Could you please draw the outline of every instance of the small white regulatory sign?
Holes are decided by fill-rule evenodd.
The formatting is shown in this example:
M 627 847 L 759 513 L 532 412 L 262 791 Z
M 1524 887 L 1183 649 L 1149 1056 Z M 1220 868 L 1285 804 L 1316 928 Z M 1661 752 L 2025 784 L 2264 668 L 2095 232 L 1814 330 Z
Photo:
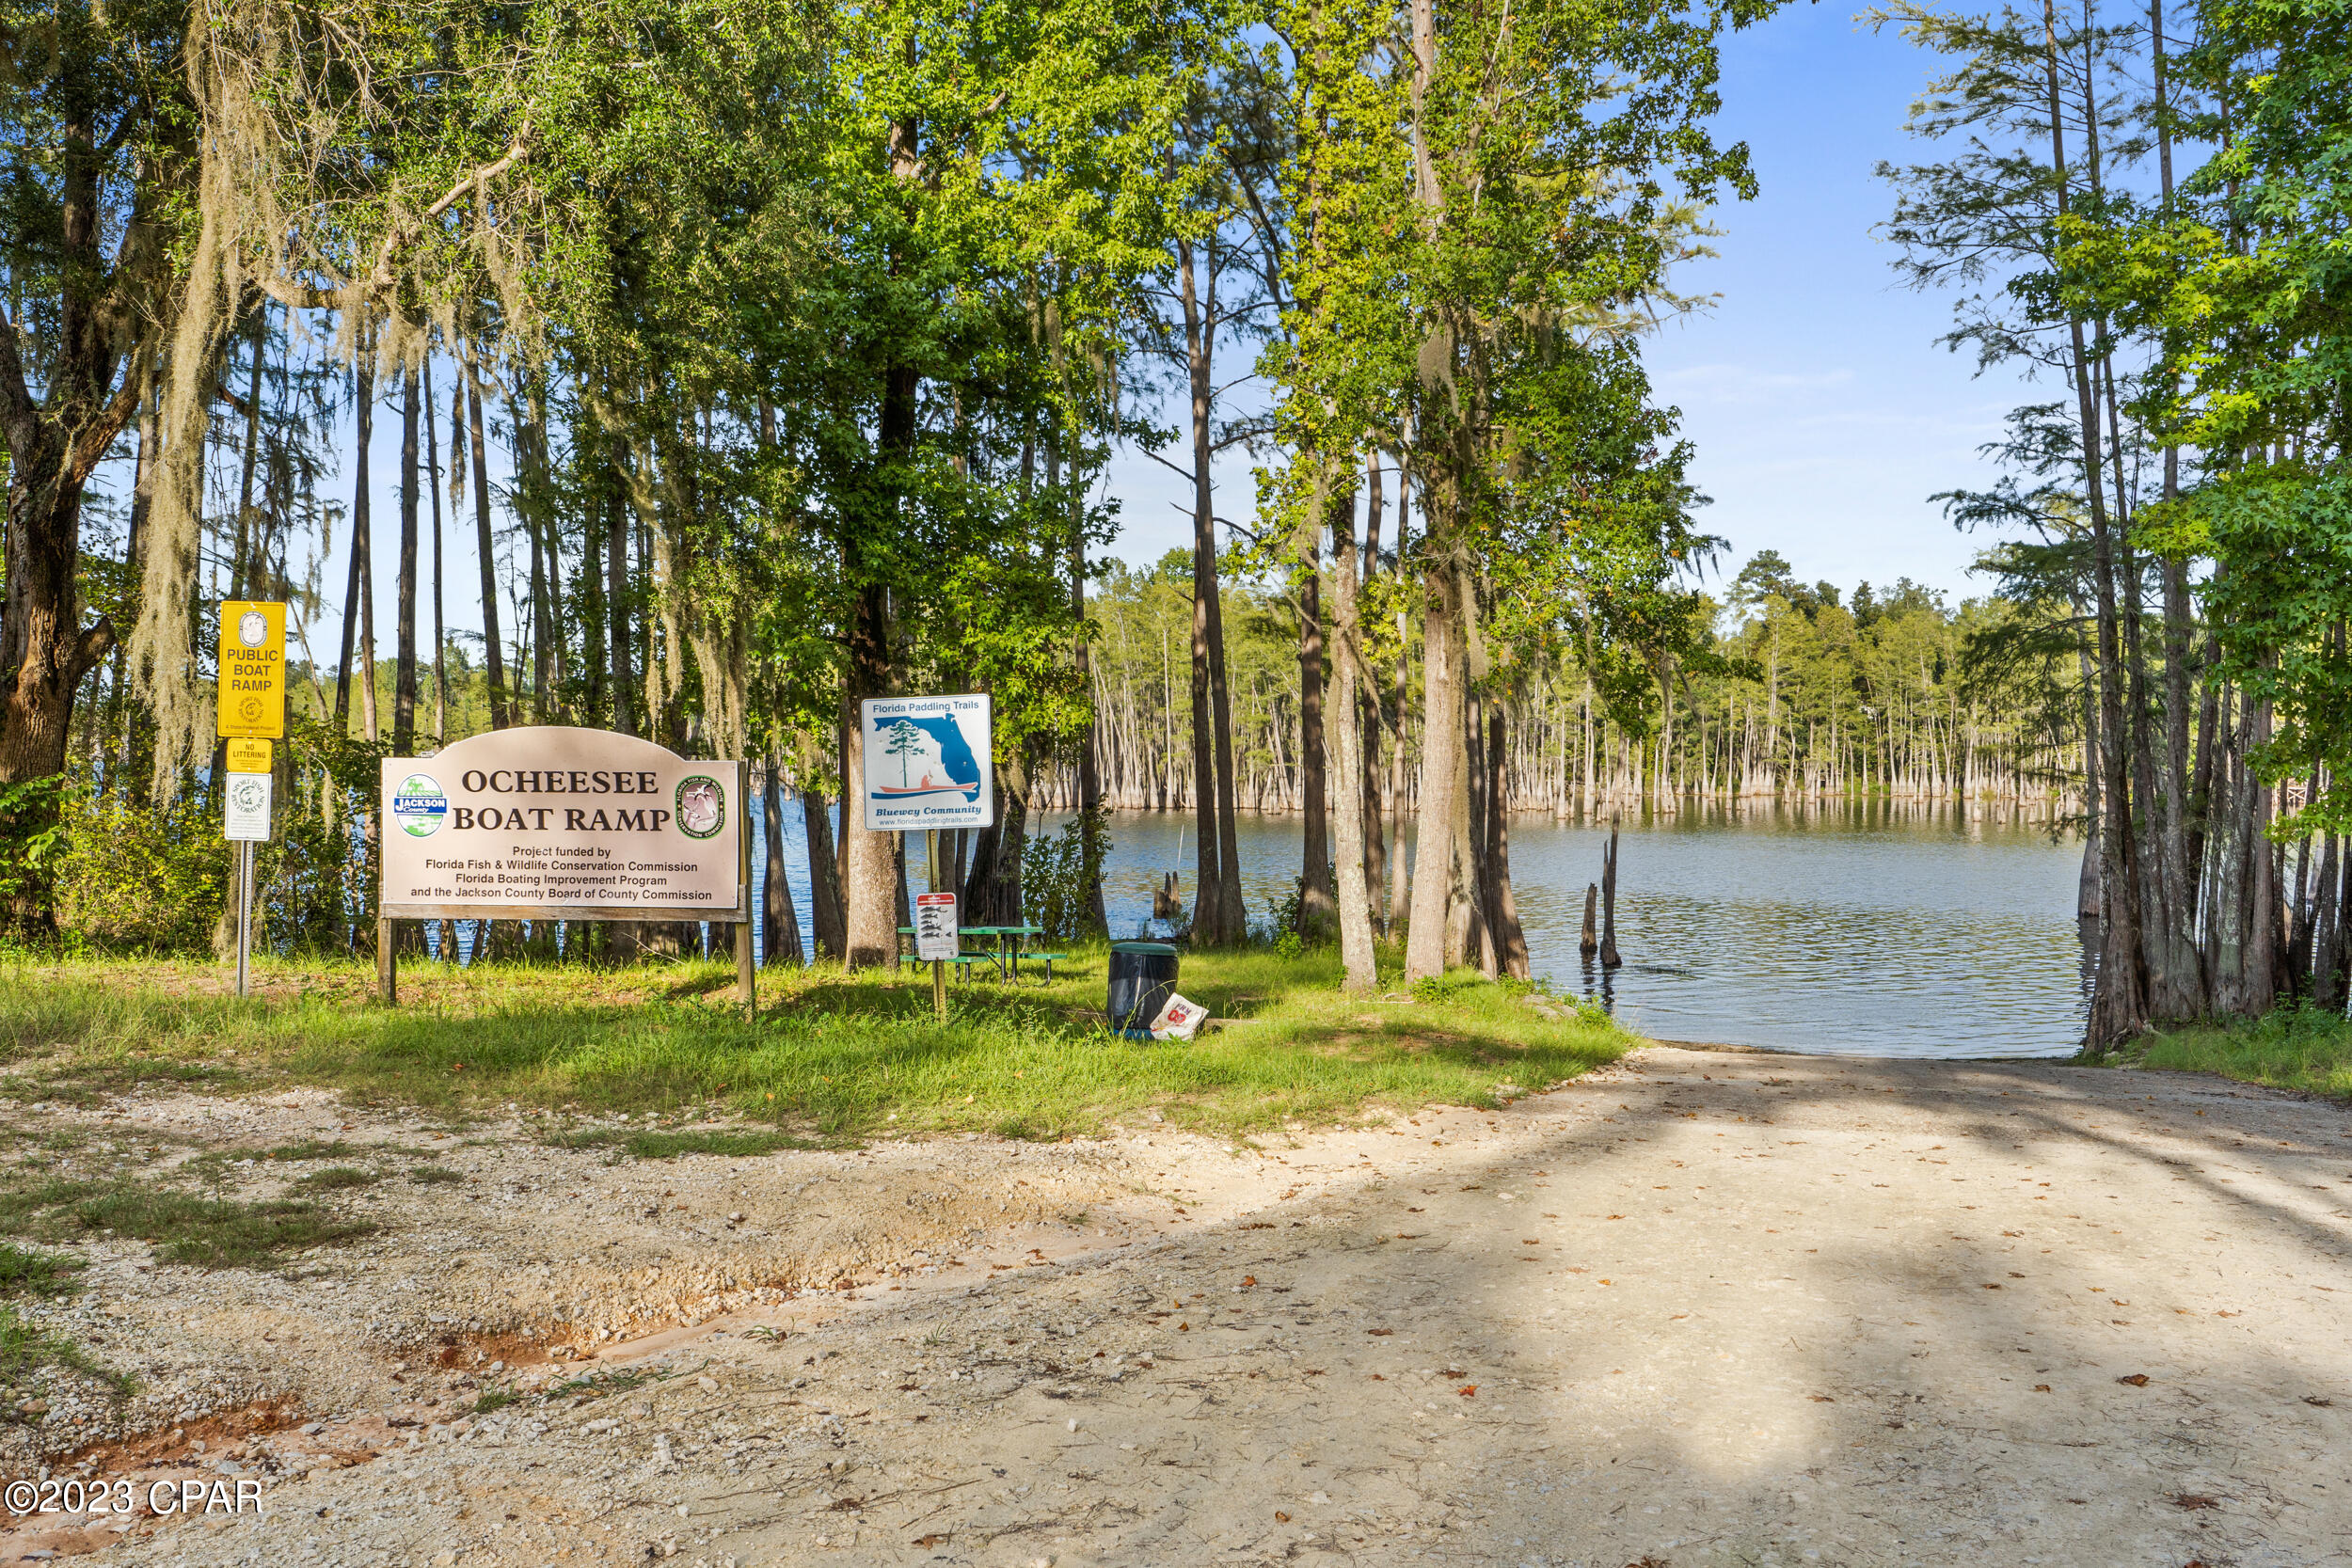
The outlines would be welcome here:
M 274 777 L 268 772 L 229 774 L 226 791 L 224 837 L 230 842 L 247 841 L 263 842 L 270 840 Z
M 914 919 L 917 959 L 925 962 L 954 959 L 959 954 L 960 934 L 957 894 L 949 893 L 925 893 L 914 897 Z

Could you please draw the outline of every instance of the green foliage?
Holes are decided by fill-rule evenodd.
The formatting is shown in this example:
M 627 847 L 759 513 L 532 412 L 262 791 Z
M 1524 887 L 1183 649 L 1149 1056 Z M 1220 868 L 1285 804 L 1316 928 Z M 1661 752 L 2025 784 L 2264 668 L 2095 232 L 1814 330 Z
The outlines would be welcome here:
M 1047 942 L 1063 943 L 1089 933 L 1093 925 L 1092 890 L 1099 885 L 1099 869 L 1109 848 L 1109 831 L 1098 814 L 1090 819 L 1083 814 L 1067 822 L 1058 835 L 1040 834 L 1029 838 L 1024 846 L 1022 871 L 1023 906 L 1029 922 L 1042 927 Z
M 46 907 L 55 872 L 70 837 L 61 815 L 61 805 L 69 799 L 65 777 L 59 774 L 0 786 L 0 907 L 24 913 Z
M 67 800 L 61 824 L 68 837 L 56 881 L 56 919 L 60 932 L 71 942 L 103 952 L 190 953 L 209 951 L 214 930 L 230 895 L 234 853 L 221 835 L 218 805 L 201 797 L 185 793 L 167 807 L 144 809 L 78 792 Z
M 1469 629 L 1473 678 L 1508 691 L 1525 668 L 1576 647 L 1616 719 L 1638 733 L 1668 692 L 1671 669 L 1718 673 L 1720 657 L 1681 579 L 1719 546 L 1691 524 L 1696 496 L 1670 411 L 1656 407 L 1629 337 L 1658 313 L 1689 306 L 1667 287 L 1670 266 L 1701 252 L 1694 199 L 1753 191 L 1744 147 L 1718 148 L 1704 125 L 1716 109 L 1717 35 L 1769 14 L 1770 0 L 1679 12 L 1586 0 L 1547 0 L 1534 10 L 1434 6 L 1429 33 L 1410 36 L 1405 10 L 1301 4 L 1277 9 L 1296 52 L 1288 110 L 1297 136 L 1282 188 L 1299 231 L 1288 256 L 1290 340 L 1266 356 L 1280 383 L 1286 465 L 1261 475 L 1262 508 L 1284 519 L 1274 539 L 1311 538 L 1322 508 L 1361 458 L 1407 428 L 1425 531 L 1418 563 L 1430 593 L 1492 623 Z

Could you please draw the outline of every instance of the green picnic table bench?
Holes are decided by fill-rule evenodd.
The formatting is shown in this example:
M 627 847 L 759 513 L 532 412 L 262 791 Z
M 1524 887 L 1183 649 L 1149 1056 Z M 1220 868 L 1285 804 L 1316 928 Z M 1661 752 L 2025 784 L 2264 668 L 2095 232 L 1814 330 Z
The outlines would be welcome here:
M 961 927 L 958 936 L 994 940 L 994 945 L 976 951 L 960 953 L 956 958 L 943 961 L 955 963 L 968 979 L 973 962 L 985 961 L 994 966 L 999 977 L 1017 984 L 1020 961 L 1025 958 L 1040 961 L 1045 966 L 1045 979 L 1051 983 L 1053 962 L 1068 958 L 1066 952 L 1027 952 L 1019 944 L 1028 937 L 1043 935 L 1043 927 L 1031 925 L 1013 926 L 973 926 Z M 902 951 L 899 956 L 899 963 L 922 961 Z M 900 936 L 914 936 L 914 927 L 899 927 Z

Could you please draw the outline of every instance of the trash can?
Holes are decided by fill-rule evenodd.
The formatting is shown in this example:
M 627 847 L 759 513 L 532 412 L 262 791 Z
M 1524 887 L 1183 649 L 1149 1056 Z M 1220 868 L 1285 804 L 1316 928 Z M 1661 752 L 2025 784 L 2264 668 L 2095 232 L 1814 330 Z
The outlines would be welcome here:
M 1124 1032 L 1146 1032 L 1172 991 L 1178 977 L 1178 950 L 1170 944 L 1146 942 L 1115 942 L 1110 949 L 1107 1008 L 1112 1029 Z

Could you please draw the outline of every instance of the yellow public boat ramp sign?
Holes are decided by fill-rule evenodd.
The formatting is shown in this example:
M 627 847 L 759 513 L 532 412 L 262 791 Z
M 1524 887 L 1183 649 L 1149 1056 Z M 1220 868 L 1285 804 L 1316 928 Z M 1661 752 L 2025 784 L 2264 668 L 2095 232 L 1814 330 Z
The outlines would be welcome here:
M 285 736 L 286 662 L 284 650 L 286 604 L 278 601 L 223 601 L 220 607 L 217 735 L 224 737 L 275 739 Z

